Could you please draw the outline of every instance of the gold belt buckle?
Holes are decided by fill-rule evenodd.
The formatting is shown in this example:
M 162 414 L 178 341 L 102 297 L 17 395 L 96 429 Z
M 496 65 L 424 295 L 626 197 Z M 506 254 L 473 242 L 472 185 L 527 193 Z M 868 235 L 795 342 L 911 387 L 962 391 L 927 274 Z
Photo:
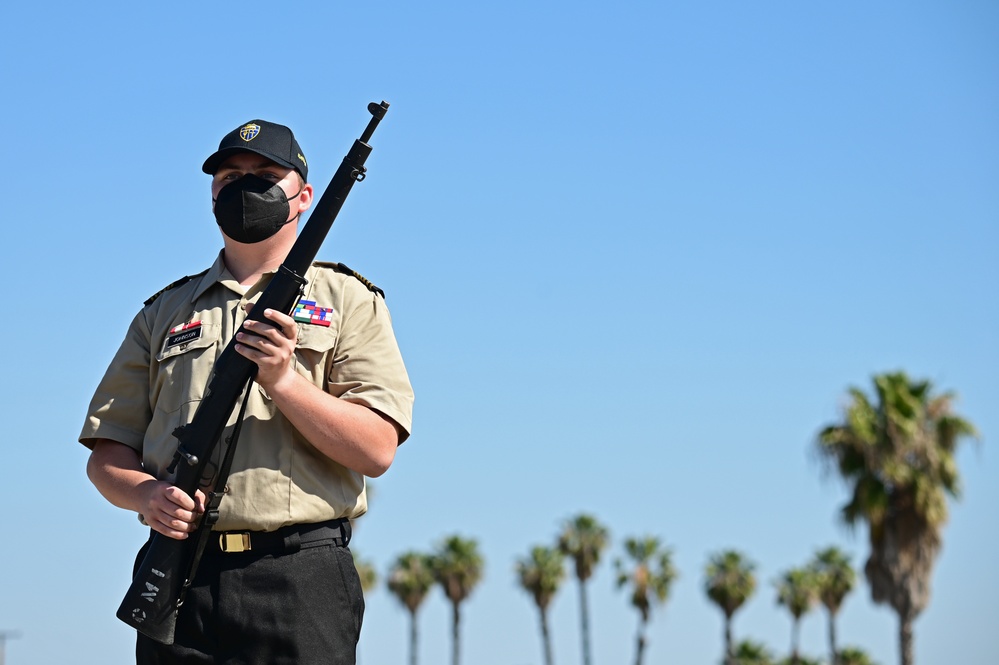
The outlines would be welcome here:
M 221 551 L 227 553 L 239 553 L 251 550 L 250 534 L 246 532 L 238 533 L 224 533 L 220 534 L 219 543 Z

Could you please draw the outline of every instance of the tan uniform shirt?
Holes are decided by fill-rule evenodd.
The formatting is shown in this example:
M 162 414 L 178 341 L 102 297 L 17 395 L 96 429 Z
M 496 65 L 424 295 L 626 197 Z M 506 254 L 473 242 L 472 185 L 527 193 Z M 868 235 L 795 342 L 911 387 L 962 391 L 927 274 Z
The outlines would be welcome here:
M 162 293 L 135 316 L 91 403 L 79 442 L 92 448 L 95 439 L 106 438 L 130 446 L 139 453 L 146 471 L 164 480 L 178 443 L 172 432 L 177 427 L 190 422 L 206 389 L 215 362 L 245 318 L 244 304 L 256 301 L 272 276 L 267 274 L 253 287 L 242 287 L 225 268 L 221 255 L 207 272 Z M 363 476 L 320 454 L 281 414 L 262 388 L 255 384 L 248 403 L 229 480 L 229 492 L 221 503 L 218 530 L 273 530 L 285 525 L 359 516 L 367 510 Z M 309 269 L 303 298 L 322 308 L 316 317 L 330 322 L 299 323 L 295 369 L 329 394 L 379 411 L 401 426 L 403 441 L 411 430 L 413 392 L 396 342 L 384 300 L 355 277 L 318 263 Z M 218 445 L 212 462 L 218 467 L 225 443 Z M 238 413 L 238 403 L 225 433 L 228 437 Z

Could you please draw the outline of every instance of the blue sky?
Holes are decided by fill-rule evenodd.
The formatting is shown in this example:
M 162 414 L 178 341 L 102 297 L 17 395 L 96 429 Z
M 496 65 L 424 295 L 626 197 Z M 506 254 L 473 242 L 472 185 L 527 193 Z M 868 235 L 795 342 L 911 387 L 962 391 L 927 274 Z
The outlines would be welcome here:
M 7 517 L 0 578 L 0 629 L 23 633 L 7 647 L 8 664 L 128 662 L 133 634 L 113 616 L 144 532 L 133 517 L 106 504 L 84 477 L 86 450 L 75 442 L 92 392 L 141 301 L 177 277 L 206 268 L 221 246 L 201 163 L 225 132 L 256 116 L 292 125 L 309 159 L 313 182 L 321 189 L 367 121 L 366 103 L 386 99 L 392 107 L 375 135 L 367 180 L 354 189 L 319 257 L 348 264 L 385 289 L 417 395 L 414 434 L 381 480 L 354 545 L 383 572 L 404 549 L 430 549 L 450 533 L 478 539 L 486 559 L 485 579 L 464 607 L 463 652 L 467 665 L 528 665 L 541 662 L 536 612 L 514 580 L 513 563 L 579 511 L 592 512 L 612 529 L 613 546 L 591 584 L 594 660 L 601 665 L 632 659 L 636 614 L 613 587 L 611 563 L 626 536 L 656 535 L 672 548 L 680 575 L 669 602 L 652 616 L 647 662 L 717 663 L 723 622 L 702 592 L 704 564 L 713 552 L 736 547 L 758 563 L 759 591 L 735 619 L 735 633 L 786 652 L 791 622 L 774 600 L 773 578 L 831 543 L 849 551 L 859 568 L 867 554 L 866 532 L 843 529 L 835 517 L 847 494 L 811 454 L 816 431 L 839 416 L 846 390 L 878 372 L 901 369 L 961 395 L 956 409 L 978 425 L 983 439 L 959 453 L 965 497 L 952 506 L 929 608 L 916 623 L 916 662 L 987 665 L 999 649 L 996 550 L 999 306 L 999 5 L 982 0 L 958 2 L 807 3 L 766 0 L 689 3 L 300 3 L 222 2 L 194 5 L 18 3 L 1 11 L 0 40 L 5 192 L 4 309 L 23 312 L 2 327 L 8 431 L 0 490 Z M 896 619 L 861 583 L 840 614 L 839 639 L 863 647 L 884 665 L 897 662 Z M 367 665 L 406 659 L 407 616 L 382 587 L 369 596 L 359 659 Z M 556 663 L 580 662 L 576 588 L 568 584 L 551 608 Z M 449 609 L 437 590 L 421 609 L 421 663 L 447 662 Z M 803 651 L 825 654 L 825 620 L 817 611 L 803 621 Z

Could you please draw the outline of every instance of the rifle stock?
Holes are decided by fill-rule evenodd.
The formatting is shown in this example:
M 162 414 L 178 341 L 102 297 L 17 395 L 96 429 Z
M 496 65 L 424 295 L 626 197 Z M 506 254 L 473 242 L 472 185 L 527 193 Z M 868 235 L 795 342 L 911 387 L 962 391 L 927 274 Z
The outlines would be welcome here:
M 262 313 L 268 308 L 290 314 L 305 282 L 304 275 L 314 259 L 354 183 L 363 179 L 366 171 L 364 163 L 371 151 L 368 141 L 390 105 L 384 101 L 367 105 L 372 117 L 360 138 L 354 142 L 310 216 L 283 263 L 248 316 L 249 320 L 269 322 Z M 167 644 L 173 644 L 177 612 L 183 600 L 183 592 L 194 576 L 195 547 L 198 537 L 194 535 L 184 540 L 177 540 L 153 532 L 144 557 L 116 614 L 118 618 L 154 640 Z M 255 375 L 256 364 L 234 351 L 235 335 L 216 362 L 207 390 L 190 423 L 173 431 L 179 444 L 166 479 L 192 497 L 200 486 L 210 460 L 242 391 Z M 211 528 L 204 518 L 198 531 Z

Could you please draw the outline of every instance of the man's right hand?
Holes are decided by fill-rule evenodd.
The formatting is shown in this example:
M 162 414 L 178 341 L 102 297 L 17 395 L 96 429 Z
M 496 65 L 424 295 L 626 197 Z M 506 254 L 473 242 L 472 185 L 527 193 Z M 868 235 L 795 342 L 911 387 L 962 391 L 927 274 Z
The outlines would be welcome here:
M 182 490 L 164 481 L 158 480 L 143 469 L 139 455 L 134 449 L 122 443 L 107 439 L 97 439 L 94 444 L 87 468 L 88 476 L 103 496 L 116 506 L 141 514 L 144 521 L 155 531 L 173 539 L 184 539 L 195 530 L 206 505 L 206 496 L 199 489 L 193 499 Z
M 150 480 L 142 485 L 146 497 L 144 502 L 146 507 L 141 511 L 144 521 L 155 531 L 165 536 L 176 539 L 186 539 L 188 535 L 196 530 L 201 517 L 204 513 L 206 496 L 201 490 L 197 490 L 194 500 L 182 490 L 163 481 Z

